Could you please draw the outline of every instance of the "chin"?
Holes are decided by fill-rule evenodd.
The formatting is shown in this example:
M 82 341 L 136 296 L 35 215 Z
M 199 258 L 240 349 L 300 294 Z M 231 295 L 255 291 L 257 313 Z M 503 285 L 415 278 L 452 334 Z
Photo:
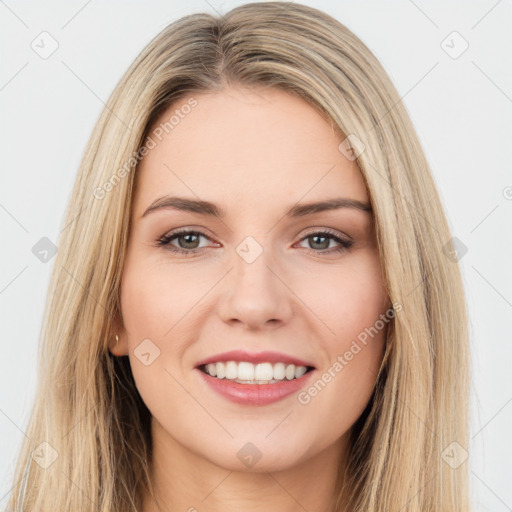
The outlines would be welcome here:
M 289 438 L 285 439 L 277 436 L 273 439 L 265 438 L 266 434 L 251 436 L 246 434 L 242 440 L 238 437 L 216 447 L 217 449 L 212 453 L 198 454 L 215 465 L 234 472 L 263 473 L 288 470 L 302 463 L 309 457 L 296 448 L 299 443 L 306 447 L 306 442 L 300 443 Z

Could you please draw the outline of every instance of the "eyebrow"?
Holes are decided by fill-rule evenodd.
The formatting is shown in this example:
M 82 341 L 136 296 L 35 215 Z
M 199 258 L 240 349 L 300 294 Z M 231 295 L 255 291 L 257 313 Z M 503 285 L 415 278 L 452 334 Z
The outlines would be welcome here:
M 154 201 L 146 210 L 141 217 L 142 218 L 153 212 L 163 209 L 172 209 L 196 213 L 208 216 L 215 216 L 221 218 L 226 218 L 226 211 L 217 205 L 209 201 L 173 196 L 163 196 Z M 348 208 L 357 210 L 371 214 L 372 210 L 370 204 L 355 199 L 343 198 L 335 198 L 322 201 L 299 204 L 295 204 L 287 209 L 284 216 L 293 218 L 306 216 L 326 211 Z

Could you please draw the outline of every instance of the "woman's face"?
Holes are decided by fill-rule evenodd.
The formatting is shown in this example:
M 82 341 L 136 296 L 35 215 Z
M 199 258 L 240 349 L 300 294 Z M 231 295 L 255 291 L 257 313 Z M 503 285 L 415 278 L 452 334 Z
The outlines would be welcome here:
M 122 324 L 118 322 L 119 344 L 115 354 L 128 355 L 138 390 L 153 417 L 153 434 L 162 446 L 177 446 L 226 469 L 264 471 L 290 468 L 324 452 L 341 454 L 348 432 L 369 401 L 383 356 L 390 303 L 383 285 L 372 214 L 348 205 L 329 209 L 303 206 L 342 199 L 368 204 L 369 200 L 363 179 L 356 163 L 338 148 L 344 138 L 308 103 L 279 89 L 227 89 L 220 93 L 196 94 L 183 99 L 168 109 L 154 126 L 146 155 L 138 168 L 130 234 L 121 288 Z M 261 385 L 233 381 L 274 379 L 278 382 Z M 206 359 L 214 376 L 207 375 L 201 365 Z M 314 368 L 302 376 L 300 366 Z

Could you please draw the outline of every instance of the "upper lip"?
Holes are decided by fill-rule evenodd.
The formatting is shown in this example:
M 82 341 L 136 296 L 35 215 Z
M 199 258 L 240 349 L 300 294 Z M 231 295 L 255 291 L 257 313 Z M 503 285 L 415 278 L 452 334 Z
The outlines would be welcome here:
M 277 352 L 271 351 L 266 351 L 255 353 L 251 353 L 241 350 L 234 350 L 217 354 L 204 359 L 197 363 L 196 368 L 211 363 L 233 361 L 240 362 L 244 361 L 253 363 L 254 364 L 267 362 L 274 363 L 281 362 L 287 364 L 293 364 L 297 366 L 315 367 L 311 363 L 292 356 Z

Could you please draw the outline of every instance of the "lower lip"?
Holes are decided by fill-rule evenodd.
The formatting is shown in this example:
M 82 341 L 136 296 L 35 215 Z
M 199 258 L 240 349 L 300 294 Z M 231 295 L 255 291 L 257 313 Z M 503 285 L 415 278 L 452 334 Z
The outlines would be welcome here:
M 215 378 L 198 369 L 197 370 L 207 384 L 216 392 L 233 402 L 247 405 L 260 406 L 269 404 L 280 401 L 297 392 L 306 385 L 315 370 L 311 370 L 298 379 L 286 380 L 271 384 L 243 384 L 237 383 L 232 380 Z

